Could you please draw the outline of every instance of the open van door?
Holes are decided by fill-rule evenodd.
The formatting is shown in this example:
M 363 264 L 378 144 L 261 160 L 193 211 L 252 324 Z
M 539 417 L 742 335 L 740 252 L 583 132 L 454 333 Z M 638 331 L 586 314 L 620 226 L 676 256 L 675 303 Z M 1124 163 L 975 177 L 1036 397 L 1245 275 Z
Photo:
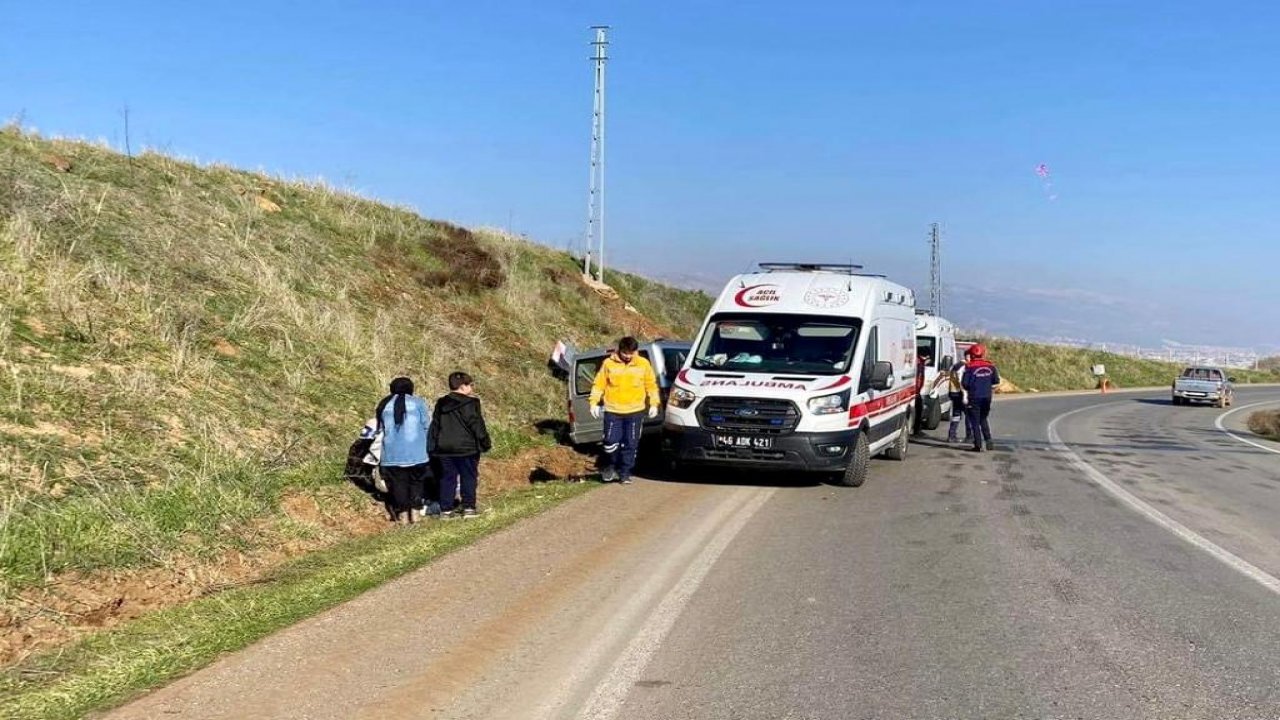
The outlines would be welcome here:
M 578 445 L 601 442 L 603 438 L 603 420 L 591 417 L 588 401 L 595 377 L 608 353 L 604 351 L 586 351 L 578 354 L 573 360 L 568 385 L 570 438 L 574 445 Z
M 579 352 L 573 359 L 568 385 L 570 439 L 576 445 L 596 443 L 603 441 L 603 420 L 591 417 L 588 401 L 596 374 L 610 351 L 605 348 Z M 664 347 L 659 343 L 643 344 L 637 352 L 640 356 L 650 361 L 654 368 L 663 401 L 675 376 L 679 371 L 688 352 L 688 343 L 682 343 L 675 347 Z M 662 420 L 661 416 L 655 419 L 645 421 L 645 434 L 661 432 Z M 655 353 L 654 348 L 660 349 L 661 353 Z

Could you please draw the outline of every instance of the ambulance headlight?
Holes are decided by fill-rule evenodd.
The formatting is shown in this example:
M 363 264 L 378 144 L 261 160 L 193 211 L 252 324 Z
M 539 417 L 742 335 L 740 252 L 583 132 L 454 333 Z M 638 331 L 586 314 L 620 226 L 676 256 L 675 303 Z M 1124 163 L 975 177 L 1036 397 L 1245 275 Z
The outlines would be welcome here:
M 682 409 L 690 407 L 697 399 L 696 393 L 675 386 L 672 390 L 668 398 L 668 406 Z
M 849 389 L 842 392 L 813 398 L 808 401 L 808 410 L 815 415 L 824 415 L 848 412 L 851 393 Z

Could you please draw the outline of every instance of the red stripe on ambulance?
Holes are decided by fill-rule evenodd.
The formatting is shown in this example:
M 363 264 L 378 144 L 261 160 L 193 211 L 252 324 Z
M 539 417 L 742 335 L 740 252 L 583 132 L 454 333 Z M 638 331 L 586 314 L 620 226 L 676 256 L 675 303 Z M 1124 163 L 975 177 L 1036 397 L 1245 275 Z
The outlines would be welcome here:
M 855 405 L 849 410 L 849 427 L 856 427 L 861 420 L 886 414 L 901 407 L 906 404 L 913 401 L 917 394 L 915 387 L 911 387 Z

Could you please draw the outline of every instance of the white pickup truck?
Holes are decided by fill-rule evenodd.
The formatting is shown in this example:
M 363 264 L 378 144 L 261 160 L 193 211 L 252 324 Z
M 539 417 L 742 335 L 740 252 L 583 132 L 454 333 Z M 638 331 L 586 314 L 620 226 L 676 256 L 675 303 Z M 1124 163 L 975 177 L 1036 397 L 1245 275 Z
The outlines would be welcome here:
M 1189 366 L 1174 381 L 1172 387 L 1172 405 L 1189 405 L 1195 403 L 1211 403 L 1222 409 L 1233 404 L 1234 400 L 1233 378 L 1229 377 L 1221 368 L 1204 366 Z

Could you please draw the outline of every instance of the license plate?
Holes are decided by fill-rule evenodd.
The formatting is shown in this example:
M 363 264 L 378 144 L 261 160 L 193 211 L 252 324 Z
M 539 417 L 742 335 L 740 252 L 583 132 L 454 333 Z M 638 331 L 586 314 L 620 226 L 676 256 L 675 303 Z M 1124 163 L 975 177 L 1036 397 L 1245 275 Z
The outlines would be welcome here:
M 738 436 L 716 435 L 715 440 L 716 447 L 725 448 L 768 449 L 773 446 L 773 438 L 768 436 Z

